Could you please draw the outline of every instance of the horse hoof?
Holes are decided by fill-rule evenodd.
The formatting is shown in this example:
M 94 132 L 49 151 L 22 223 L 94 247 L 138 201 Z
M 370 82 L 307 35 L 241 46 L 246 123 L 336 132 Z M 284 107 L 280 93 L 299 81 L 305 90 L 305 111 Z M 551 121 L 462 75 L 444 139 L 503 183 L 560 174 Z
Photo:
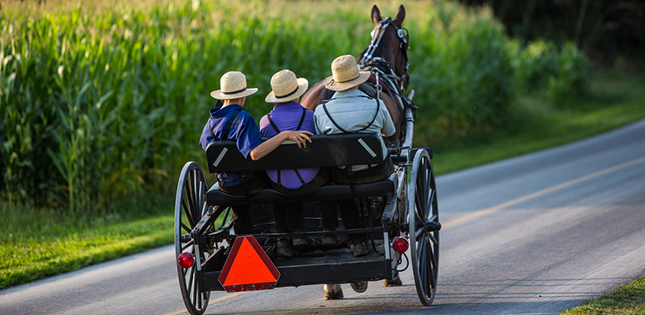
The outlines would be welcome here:
M 391 280 L 384 279 L 383 282 L 383 284 L 385 287 L 390 286 L 402 286 L 402 281 L 400 278 L 399 274 L 397 272 L 397 275 Z
M 343 292 L 340 284 L 325 284 L 324 287 L 325 292 L 324 299 L 326 300 L 341 299 L 345 296 L 343 296 Z

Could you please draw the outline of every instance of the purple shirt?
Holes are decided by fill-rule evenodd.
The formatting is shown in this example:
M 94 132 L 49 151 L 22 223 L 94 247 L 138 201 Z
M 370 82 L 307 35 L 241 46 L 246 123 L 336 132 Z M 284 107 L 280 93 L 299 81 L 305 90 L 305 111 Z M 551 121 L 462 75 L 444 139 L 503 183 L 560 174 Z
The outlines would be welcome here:
M 249 113 L 240 105 L 233 104 L 223 107 L 221 101 L 218 101 L 215 108 L 209 110 L 210 116 L 209 120 L 205 125 L 200 140 L 200 144 L 205 151 L 209 143 L 218 140 L 235 140 L 237 147 L 244 157 L 248 158 L 249 153 L 256 147 L 262 143 L 261 139 L 261 135 L 255 121 Z M 233 186 L 243 183 L 238 173 L 218 173 L 217 175 L 219 180 L 228 186 Z M 209 122 L 215 137 L 214 139 L 209 129 Z M 255 172 L 248 172 L 247 177 L 251 177 Z M 231 122 L 234 114 L 235 119 Z M 227 133 L 226 128 L 229 128 Z
M 276 136 L 279 132 L 271 125 L 267 116 L 270 116 L 279 131 L 290 130 L 296 130 L 302 118 L 302 125 L 299 130 L 304 130 L 309 131 L 315 134 L 314 112 L 310 110 L 304 110 L 305 115 L 303 120 L 303 107 L 295 101 L 276 104 L 274 108 L 269 114 L 264 116 L 260 121 L 260 131 L 263 137 L 270 138 Z M 288 189 L 298 189 L 303 185 L 295 170 L 287 169 L 280 171 L 280 180 L 278 181 L 278 170 L 267 170 L 266 172 L 269 178 L 274 182 L 279 184 Z M 297 170 L 305 184 L 311 182 L 318 172 L 319 168 L 303 168 Z

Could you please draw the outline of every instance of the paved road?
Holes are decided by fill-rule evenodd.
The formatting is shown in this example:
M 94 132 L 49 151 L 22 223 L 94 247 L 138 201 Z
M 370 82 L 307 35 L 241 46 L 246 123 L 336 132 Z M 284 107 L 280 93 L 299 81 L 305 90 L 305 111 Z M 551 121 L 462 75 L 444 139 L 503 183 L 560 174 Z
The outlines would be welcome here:
M 345 300 L 323 301 L 322 285 L 235 294 L 213 292 L 207 314 L 235 314 L 242 313 L 265 314 L 362 314 L 367 313 L 416 314 L 553 314 L 581 303 L 643 274 L 645 265 L 645 130 L 645 120 L 621 129 L 573 144 L 438 177 L 440 215 L 444 228 L 441 233 L 440 281 L 437 296 L 432 306 L 422 307 L 417 297 L 410 269 L 402 273 L 404 286 L 385 288 L 373 281 L 365 293 L 355 294 L 348 285 L 344 285 Z M 176 279 L 172 246 L 163 248 L 87 268 L 82 270 L 0 292 L 0 314 L 185 314 Z M 441 158 L 440 152 L 435 152 L 436 158 Z

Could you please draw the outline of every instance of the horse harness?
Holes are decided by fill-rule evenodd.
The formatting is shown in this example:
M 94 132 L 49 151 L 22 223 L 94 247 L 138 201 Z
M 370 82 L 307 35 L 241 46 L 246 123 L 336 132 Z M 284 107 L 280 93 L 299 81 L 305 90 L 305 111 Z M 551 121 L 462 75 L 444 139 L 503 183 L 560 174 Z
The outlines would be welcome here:
M 408 70 L 409 66 L 407 51 L 409 48 L 409 35 L 407 29 L 398 27 L 389 17 L 382 20 L 372 32 L 372 39 L 368 47 L 359 62 L 360 69 L 371 67 L 372 76 L 374 80 L 370 79 L 370 83 L 374 84 L 380 93 L 382 85 L 387 87 L 387 91 L 391 98 L 394 99 L 392 92 L 396 95 L 404 107 L 409 107 L 416 108 L 411 101 L 404 97 L 400 86 L 393 82 L 400 82 L 404 79 L 397 75 L 393 70 L 388 61 L 380 57 L 374 55 L 379 47 L 386 29 L 390 26 L 395 29 L 398 37 L 401 41 L 399 48 L 403 53 L 405 60 L 405 69 Z M 376 32 L 380 35 L 377 37 L 373 36 Z M 380 81 L 381 77 L 385 80 Z

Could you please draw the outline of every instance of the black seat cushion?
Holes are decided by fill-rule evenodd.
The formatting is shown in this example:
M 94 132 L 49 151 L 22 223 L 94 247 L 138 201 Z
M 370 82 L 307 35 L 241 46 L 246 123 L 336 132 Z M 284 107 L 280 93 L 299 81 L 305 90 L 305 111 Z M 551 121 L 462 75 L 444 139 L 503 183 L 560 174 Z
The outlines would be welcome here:
M 312 194 L 300 197 L 294 197 L 288 196 L 271 189 L 264 189 L 254 195 L 248 197 L 248 204 L 260 204 L 302 201 L 336 200 L 349 199 L 364 197 L 372 197 L 388 195 L 393 195 L 396 189 L 395 184 L 392 178 L 366 184 L 354 185 L 354 193 L 353 195 L 351 185 L 327 185 L 320 188 Z M 223 206 L 247 204 L 247 196 L 237 196 L 228 194 L 220 190 L 217 183 L 210 188 L 207 194 L 207 204 L 212 206 L 214 205 Z

